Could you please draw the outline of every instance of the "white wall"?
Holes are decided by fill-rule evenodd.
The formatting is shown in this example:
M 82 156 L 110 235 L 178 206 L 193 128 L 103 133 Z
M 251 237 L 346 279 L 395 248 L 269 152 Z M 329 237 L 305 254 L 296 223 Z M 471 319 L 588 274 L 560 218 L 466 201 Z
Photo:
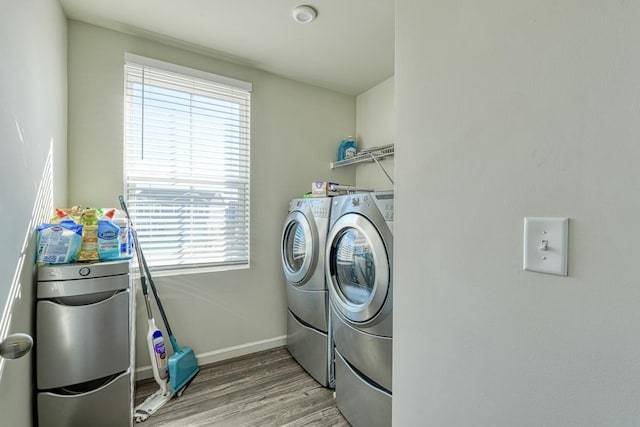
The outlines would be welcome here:
M 394 77 L 391 77 L 356 97 L 356 134 L 358 145 L 358 150 L 395 143 L 395 120 Z M 393 185 L 376 163 L 364 163 L 356 166 L 356 186 L 364 188 L 370 188 L 380 191 L 393 189 Z M 394 158 L 388 158 L 380 161 L 381 165 L 393 180 L 394 174 Z
M 445 2 L 396 0 L 396 97 L 397 101 L 394 341 L 394 425 L 450 426 L 637 426 L 640 422 L 640 293 L 638 279 L 640 196 L 640 49 L 639 2 L 572 0 L 557 2 L 489 0 Z M 570 216 L 569 277 L 562 277 L 522 271 L 522 232 L 524 216 Z
M 284 343 L 286 331 L 286 302 L 279 250 L 281 232 L 289 200 L 309 191 L 313 180 L 331 180 L 339 182 L 353 182 L 355 172 L 349 168 L 330 171 L 329 166 L 342 136 L 355 133 L 355 98 L 298 83 L 256 70 L 71 20 L 69 26 L 69 202 L 73 204 L 113 206 L 122 190 L 123 52 L 129 52 L 252 82 L 251 223 L 251 269 L 245 270 L 155 278 L 172 327 L 181 345 L 191 346 L 205 362 Z M 138 300 L 138 365 L 148 365 L 148 356 L 144 346 L 146 319 L 143 304 Z
M 0 0 L 0 119 L 0 142 L 2 149 L 0 160 L 0 215 L 3 219 L 0 255 L 0 342 L 10 333 L 22 332 L 33 335 L 35 227 L 52 213 L 52 203 L 66 203 L 66 61 L 67 55 L 66 20 L 57 0 L 26 0 L 22 1 Z M 32 424 L 33 379 L 32 374 L 33 351 L 21 359 L 11 360 L 0 359 L 0 425 L 27 426 Z

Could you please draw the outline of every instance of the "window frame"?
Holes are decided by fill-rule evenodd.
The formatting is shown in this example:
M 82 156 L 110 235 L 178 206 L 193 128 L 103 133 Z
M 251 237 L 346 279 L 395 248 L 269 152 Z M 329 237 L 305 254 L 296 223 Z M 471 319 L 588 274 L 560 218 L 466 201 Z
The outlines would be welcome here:
M 135 95 L 128 93 L 130 84 L 134 84 L 135 77 L 129 81 L 130 67 L 138 67 L 164 73 L 177 75 L 181 78 L 193 79 L 194 85 L 193 91 L 183 91 L 192 97 L 197 95 L 197 82 L 204 82 L 245 95 L 244 104 L 239 104 L 240 129 L 244 131 L 236 149 L 244 154 L 240 155 L 238 166 L 243 164 L 240 181 L 241 188 L 237 197 L 241 205 L 229 203 L 228 208 L 238 207 L 245 213 L 241 216 L 241 259 L 233 261 L 225 249 L 219 253 L 228 255 L 223 261 L 195 262 L 185 262 L 188 258 L 178 258 L 179 262 L 167 263 L 166 259 L 161 265 L 153 262 L 153 256 L 148 261 L 155 274 L 164 275 L 220 271 L 250 268 L 250 183 L 250 157 L 251 145 L 250 128 L 251 96 L 252 84 L 247 82 L 133 54 L 126 52 L 125 57 L 124 68 L 123 131 L 123 185 L 134 227 L 137 223 L 142 225 L 157 224 L 158 219 L 145 222 L 141 215 L 136 215 L 137 208 L 144 206 L 151 207 L 138 200 L 131 200 L 130 188 L 135 185 L 135 177 L 141 177 L 139 168 L 137 175 L 130 179 L 131 173 L 129 165 L 131 155 L 136 149 L 131 145 L 137 143 L 139 151 L 144 149 L 144 130 L 138 138 L 127 135 L 131 131 L 129 114 L 133 113 Z M 188 206 L 195 211 L 197 204 L 205 200 L 203 195 L 196 203 L 195 198 L 184 201 L 184 206 Z M 170 193 L 170 184 L 164 182 L 157 187 L 161 193 Z M 197 186 L 200 180 L 192 177 L 191 181 L 183 179 L 185 185 Z M 210 198 L 207 207 L 212 210 L 221 206 Z M 164 209 L 177 209 L 175 205 L 170 206 L 169 199 L 162 202 Z M 230 233 L 224 230 L 223 234 L 225 242 L 232 242 Z M 190 136 L 186 139 L 189 147 L 195 147 L 194 139 Z M 211 96 L 207 98 L 221 102 L 225 100 L 221 94 L 220 97 Z M 145 247 L 145 236 L 140 234 L 141 247 Z M 179 243 L 178 253 L 182 251 L 187 243 Z M 157 172 L 162 168 L 158 165 L 153 165 L 151 170 Z M 176 240 L 185 240 L 182 234 L 175 234 Z M 157 253 L 152 249 L 146 249 L 145 255 Z M 191 165 L 188 170 L 193 177 L 195 166 Z M 195 113 L 190 109 L 188 115 L 192 121 Z M 227 226 L 227 219 L 216 219 Z M 147 245 L 151 247 L 152 237 L 148 237 Z M 224 184 L 216 183 L 218 187 L 228 189 Z M 196 233 L 195 228 L 189 230 L 190 236 Z M 171 251 L 165 249 L 160 251 L 169 255 Z M 213 237 L 209 237 L 208 244 L 213 244 Z M 146 85 L 142 72 L 142 87 Z M 144 186 L 139 186 L 138 193 L 143 190 Z M 153 191 L 153 185 L 149 185 L 149 191 Z M 230 142 L 225 140 L 224 145 Z M 234 219 L 234 224 L 239 223 Z

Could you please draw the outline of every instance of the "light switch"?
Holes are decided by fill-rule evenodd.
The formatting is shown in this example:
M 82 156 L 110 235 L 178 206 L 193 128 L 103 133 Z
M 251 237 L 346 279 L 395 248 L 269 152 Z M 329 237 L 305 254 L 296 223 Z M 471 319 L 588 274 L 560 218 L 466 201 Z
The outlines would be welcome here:
M 568 238 L 568 218 L 542 218 L 526 217 L 524 220 L 524 241 L 523 268 L 530 271 L 567 276 Z

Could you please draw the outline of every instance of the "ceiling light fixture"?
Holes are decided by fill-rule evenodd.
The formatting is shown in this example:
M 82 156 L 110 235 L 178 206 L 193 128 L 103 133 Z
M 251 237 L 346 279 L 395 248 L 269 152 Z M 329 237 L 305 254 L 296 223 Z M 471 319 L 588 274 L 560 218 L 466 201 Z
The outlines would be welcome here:
M 300 5 L 293 9 L 292 15 L 294 20 L 299 23 L 308 23 L 314 20 L 317 16 L 317 11 L 313 7 L 306 5 Z

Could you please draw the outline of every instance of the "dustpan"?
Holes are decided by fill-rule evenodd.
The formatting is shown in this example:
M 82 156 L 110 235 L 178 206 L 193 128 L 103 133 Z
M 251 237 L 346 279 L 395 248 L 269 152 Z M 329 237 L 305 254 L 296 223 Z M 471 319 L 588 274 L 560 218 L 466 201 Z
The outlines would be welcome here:
M 172 331 L 159 296 L 148 265 L 140 247 L 137 237 L 137 233 L 133 232 L 132 234 L 136 250 L 143 265 L 138 268 L 143 268 L 159 310 L 168 334 L 174 352 L 168 359 L 169 379 L 172 390 L 180 396 L 186 387 L 199 371 L 199 367 L 197 361 L 194 351 L 189 347 L 180 347 Z M 131 221 L 124 197 L 120 195 L 119 200 L 122 208 Z
M 168 366 L 170 374 L 170 384 L 173 390 L 181 394 L 183 390 L 198 372 L 199 368 L 194 351 L 189 347 L 180 347 L 171 332 L 168 332 L 170 342 L 175 353 L 168 358 Z

